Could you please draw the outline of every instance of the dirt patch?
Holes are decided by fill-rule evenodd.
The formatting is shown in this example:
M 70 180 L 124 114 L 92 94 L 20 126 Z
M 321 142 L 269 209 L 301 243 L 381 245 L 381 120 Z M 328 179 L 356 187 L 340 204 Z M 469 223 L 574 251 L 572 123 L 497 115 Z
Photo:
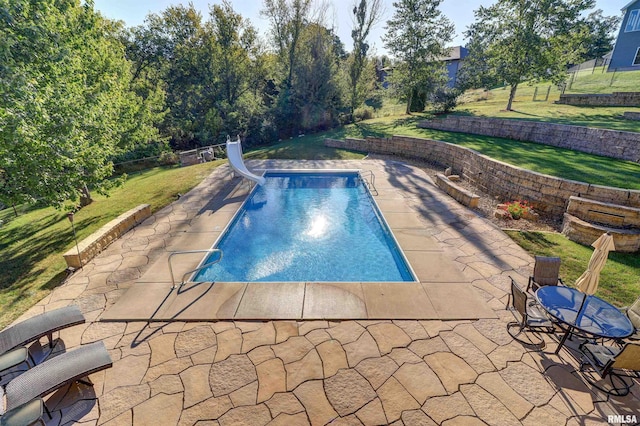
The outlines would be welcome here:
M 540 213 L 540 217 L 537 221 L 505 219 L 495 218 L 494 213 L 498 204 L 504 203 L 515 200 L 506 200 L 486 193 L 480 190 L 462 178 L 461 180 L 455 183 L 481 197 L 480 198 L 478 207 L 472 209 L 502 229 L 511 229 L 533 231 L 560 232 L 562 225 L 562 218 Z M 422 160 L 410 159 L 403 157 L 370 154 L 368 158 L 402 161 L 419 168 L 426 172 L 435 182 L 437 173 L 444 173 L 445 168 L 442 164 L 433 163 Z

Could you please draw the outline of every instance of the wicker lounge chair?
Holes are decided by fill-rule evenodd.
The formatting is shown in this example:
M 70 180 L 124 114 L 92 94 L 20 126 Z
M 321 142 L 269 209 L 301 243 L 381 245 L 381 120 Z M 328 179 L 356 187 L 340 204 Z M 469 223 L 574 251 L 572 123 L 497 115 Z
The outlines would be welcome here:
M 561 260 L 559 257 L 553 257 L 535 256 L 535 262 L 533 275 L 529 277 L 527 288 L 527 293 L 532 287 L 535 292 L 540 286 L 564 284 L 562 280 L 559 276 Z
M 605 388 L 595 381 L 586 376 L 587 381 L 598 389 L 609 394 L 617 396 L 624 396 L 628 394 L 633 383 L 630 377 L 638 377 L 638 372 L 640 372 L 640 345 L 631 343 L 628 343 L 622 348 L 607 346 L 585 342 L 580 345 L 579 348 L 582 354 L 582 360 L 581 371 L 583 371 L 588 364 L 604 379 L 608 376 L 612 388 Z M 614 379 L 618 381 L 618 384 L 614 383 Z
M 85 319 L 77 306 L 73 305 L 44 313 L 18 323 L 0 332 L 0 354 L 3 354 L 11 350 L 37 340 L 47 335 L 50 349 L 53 345 L 53 333 L 72 326 L 84 323 Z
M 554 333 L 554 328 L 553 323 L 548 318 L 545 313 L 535 300 L 529 300 L 527 293 L 523 291 L 513 278 L 511 278 L 511 297 L 513 308 L 521 315 L 521 321 L 515 321 L 507 323 L 507 330 L 510 335 L 515 340 L 521 343 L 534 346 L 538 348 L 544 348 L 546 344 L 544 340 L 539 336 L 535 336 L 536 340 L 529 337 L 525 340 L 519 337 L 523 332 L 527 331 L 534 332 L 525 335 L 534 334 L 537 332 Z M 515 333 L 512 331 L 516 326 L 519 330 Z
M 67 384 L 77 381 L 86 382 L 81 379 L 91 374 L 112 367 L 112 361 L 102 341 L 81 346 L 77 349 L 58 355 L 38 365 L 23 373 L 9 382 L 4 389 L 4 395 L 6 399 L 5 410 L 11 410 L 50 393 Z

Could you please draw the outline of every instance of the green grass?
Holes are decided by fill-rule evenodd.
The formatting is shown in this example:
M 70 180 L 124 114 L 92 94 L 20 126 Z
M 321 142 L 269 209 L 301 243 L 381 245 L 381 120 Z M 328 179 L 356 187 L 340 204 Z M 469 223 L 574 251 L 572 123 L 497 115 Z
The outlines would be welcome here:
M 594 248 L 584 246 L 570 241 L 560 234 L 522 231 L 507 231 L 508 235 L 517 243 L 532 255 L 557 256 L 561 258 L 561 276 L 566 285 L 572 286 L 580 275 L 585 271 Z M 600 275 L 600 281 L 596 295 L 619 307 L 631 305 L 640 295 L 640 253 L 628 254 L 624 253 L 610 252 L 607 261 Z
M 538 99 L 544 99 L 549 83 L 541 83 L 533 86 L 526 84 L 519 85 L 515 100 L 512 106 L 513 111 L 505 111 L 509 93 L 507 89 L 499 88 L 487 92 L 481 91 L 470 91 L 461 98 L 463 102 L 453 113 L 457 115 L 471 115 L 498 118 L 546 122 L 617 130 L 624 131 L 640 132 L 640 121 L 628 120 L 623 118 L 623 112 L 632 111 L 640 112 L 640 107 L 585 107 L 560 104 L 555 104 L 554 101 L 559 99 L 560 92 L 553 85 L 548 101 L 532 101 L 535 87 L 538 87 Z M 639 80 L 637 84 L 640 88 L 640 72 L 631 72 L 639 75 Z
M 567 88 L 566 93 L 574 93 L 593 94 L 619 92 L 634 92 L 639 90 L 640 84 L 640 71 L 608 72 L 601 67 L 583 70 L 575 73 L 574 77 L 568 80 L 571 84 Z
M 534 143 L 484 136 L 416 128 L 415 124 L 422 119 L 424 115 L 416 115 L 407 118 L 389 117 L 371 120 L 351 125 L 336 133 L 333 137 L 390 137 L 394 135 L 401 135 L 427 138 L 449 142 L 472 149 L 498 160 L 537 172 L 572 180 L 629 189 L 640 189 L 640 164 L 603 157 Z
M 265 147 L 259 147 L 246 153 L 245 157 L 249 159 L 268 159 L 272 158 L 283 159 L 329 160 L 330 159 L 361 159 L 364 157 L 363 153 L 326 147 L 324 145 L 324 139 L 329 138 L 337 138 L 339 139 L 344 137 L 344 129 L 339 129 L 312 135 L 307 135 L 278 142 Z

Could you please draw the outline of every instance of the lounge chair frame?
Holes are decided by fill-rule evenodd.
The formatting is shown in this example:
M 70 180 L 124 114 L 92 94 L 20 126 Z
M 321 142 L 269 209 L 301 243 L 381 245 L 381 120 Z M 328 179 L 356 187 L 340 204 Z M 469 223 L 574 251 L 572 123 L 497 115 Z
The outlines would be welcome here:
M 585 375 L 585 379 L 593 386 L 601 391 L 614 396 L 624 396 L 628 394 L 631 387 L 634 383 L 631 378 L 638 378 L 638 372 L 640 372 L 640 344 L 632 343 L 627 343 L 621 348 L 590 343 L 587 341 L 582 343 L 579 347 L 582 357 L 580 371 L 585 372 L 586 367 L 591 366 L 593 370 L 599 374 L 602 379 L 608 378 L 612 388 L 605 388 L 587 375 Z M 620 385 L 614 384 L 614 379 L 619 381 Z
M 553 324 L 540 307 L 535 300 L 529 300 L 526 292 L 522 290 L 512 277 L 511 279 L 511 295 L 512 307 L 521 315 L 521 321 L 512 321 L 507 324 L 507 330 L 511 337 L 522 344 L 529 345 L 542 349 L 546 346 L 545 340 L 540 336 L 535 335 L 537 332 L 550 333 L 556 332 Z M 528 330 L 536 339 L 530 338 L 528 341 L 518 337 L 524 332 Z M 516 333 L 512 332 L 515 327 L 519 328 Z

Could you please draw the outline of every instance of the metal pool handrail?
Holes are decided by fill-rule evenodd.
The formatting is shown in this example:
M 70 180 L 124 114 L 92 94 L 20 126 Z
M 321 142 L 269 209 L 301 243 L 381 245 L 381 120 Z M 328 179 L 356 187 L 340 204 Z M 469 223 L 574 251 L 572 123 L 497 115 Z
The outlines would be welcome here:
M 223 256 L 223 251 L 219 249 L 204 249 L 202 250 L 190 250 L 173 252 L 169 255 L 168 260 L 169 268 L 171 276 L 172 282 L 172 289 L 176 289 L 176 284 L 171 261 L 174 255 L 179 255 L 186 254 L 203 253 L 207 253 L 220 252 L 220 257 L 216 260 L 199 266 L 193 270 L 187 272 L 183 275 L 180 284 L 181 287 L 185 282 L 185 276 L 192 274 L 221 261 Z
M 359 175 L 361 180 L 363 181 L 370 191 L 375 191 L 377 195 L 377 190 L 375 186 L 375 175 L 372 170 L 359 170 Z M 368 180 L 365 176 L 364 176 L 366 174 L 370 175 Z

